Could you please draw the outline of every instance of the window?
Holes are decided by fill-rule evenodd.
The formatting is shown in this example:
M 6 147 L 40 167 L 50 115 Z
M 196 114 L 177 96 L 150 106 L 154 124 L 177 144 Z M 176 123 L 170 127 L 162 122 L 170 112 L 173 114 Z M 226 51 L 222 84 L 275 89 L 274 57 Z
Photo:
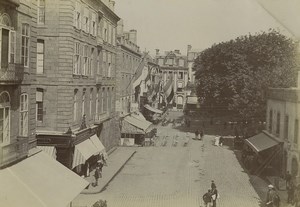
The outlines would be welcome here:
M 183 79 L 183 72 L 179 72 L 178 79 Z
M 106 111 L 109 112 L 110 112 L 110 90 L 111 89 L 107 88 L 106 101 L 107 102 L 106 105 Z
M 73 74 L 79 75 L 80 73 L 80 58 L 81 60 L 80 53 L 80 44 L 75 42 L 74 51 L 74 63 Z
M 78 118 L 78 89 L 75 89 L 74 92 L 73 107 L 73 121 L 76 121 Z
M 0 94 L 0 145 L 7 144 L 9 144 L 10 140 L 10 98 L 8 93 L 7 92 L 3 92 L 1 93 Z
M 74 27 L 75 27 L 79 29 L 82 27 L 80 27 L 81 25 L 81 14 L 80 9 L 81 7 L 80 2 L 76 1 L 75 5 L 74 14 Z
M 114 89 L 112 86 L 111 93 L 111 97 L 110 95 L 111 99 L 111 102 L 110 107 L 111 105 L 111 110 L 113 113 L 114 109 Z
M 11 63 L 15 63 L 16 47 L 16 36 L 15 31 L 11 30 L 9 32 L 10 35 L 9 36 L 9 62 Z M 1 37 L 0 39 L 0 45 L 1 43 Z
M 23 66 L 28 67 L 29 65 L 29 41 L 30 37 L 29 30 L 29 25 L 27 24 L 22 24 L 22 46 L 21 51 L 22 49 L 21 54 L 21 61 L 23 65 Z
M 88 53 L 88 47 L 86 44 L 83 48 L 83 73 L 81 74 L 86 75 L 88 75 L 88 68 L 89 64 Z
M 169 65 L 173 65 L 173 60 L 174 59 L 171 58 L 167 59 L 167 63 L 165 64 Z
M 117 28 L 113 27 L 112 34 L 112 43 L 115 47 L 116 43 L 116 29 Z
M 159 58 L 158 61 L 158 65 L 162 66 L 164 63 L 164 59 L 163 58 Z
M 104 23 L 103 28 L 103 36 L 105 42 L 106 40 L 106 43 L 108 39 L 107 36 L 108 36 L 107 33 L 107 23 L 104 19 L 103 25 Z
M 280 114 L 278 111 L 277 115 L 277 119 L 276 128 L 276 134 L 279 135 L 280 135 Z
M 102 53 L 101 55 L 101 50 L 98 50 L 97 61 L 97 74 L 99 74 L 100 76 L 101 72 L 101 57 Z
M 106 51 L 103 51 L 103 69 L 102 73 L 104 74 L 102 74 L 105 78 L 106 76 L 106 64 L 107 58 Z
M 85 114 L 85 100 L 86 96 L 85 98 L 86 94 L 86 89 L 83 89 L 82 98 L 82 105 L 81 103 L 82 107 L 82 112 L 81 116 L 83 117 Z
M 94 36 L 96 36 L 96 15 L 93 11 L 91 18 L 91 34 Z
M 88 24 L 90 24 L 89 15 L 89 10 L 88 8 L 84 8 L 83 24 L 83 31 L 86 31 L 84 32 L 89 33 L 90 29 L 90 25 Z
M 272 128 L 273 122 L 272 124 L 273 118 L 273 112 L 271 109 L 269 112 L 269 132 L 272 133 Z
M 299 123 L 298 119 L 295 119 L 294 134 L 294 143 L 298 144 L 296 143 L 298 143 L 299 131 Z
M 92 103 L 93 99 L 92 101 L 93 97 L 93 90 L 91 87 L 89 97 L 89 114 L 91 118 L 92 116 Z
M 107 77 L 111 77 L 111 61 L 112 57 L 111 53 L 108 53 L 108 64 L 107 73 Z
M 38 0 L 37 5 L 37 13 L 38 17 L 37 22 L 39 24 L 45 24 L 45 0 Z
M 285 117 L 284 133 L 284 139 L 288 140 L 288 135 L 289 121 L 289 117 L 287 114 Z
M 94 48 L 91 48 L 90 64 L 90 66 L 89 73 L 90 71 L 89 75 L 92 75 L 90 76 L 94 75 Z
M 24 94 L 21 94 L 20 99 L 20 124 L 19 135 L 22 136 L 28 136 L 28 96 L 25 92 Z
M 43 74 L 44 70 L 44 40 L 42 40 L 38 39 L 37 42 L 37 74 Z
M 101 97 L 102 95 L 101 100 L 101 113 L 107 112 L 106 111 L 106 101 L 105 100 L 106 96 L 105 92 L 105 88 L 102 88 L 102 92 Z
M 97 90 L 96 97 L 95 106 L 96 104 L 95 110 L 95 114 L 98 115 L 99 111 L 99 94 L 100 90 L 98 88 Z
M 43 93 L 44 93 L 43 89 L 38 88 L 36 92 L 36 119 L 37 121 L 41 121 L 42 123 L 43 119 Z
M 179 66 L 184 67 L 184 59 L 179 59 Z

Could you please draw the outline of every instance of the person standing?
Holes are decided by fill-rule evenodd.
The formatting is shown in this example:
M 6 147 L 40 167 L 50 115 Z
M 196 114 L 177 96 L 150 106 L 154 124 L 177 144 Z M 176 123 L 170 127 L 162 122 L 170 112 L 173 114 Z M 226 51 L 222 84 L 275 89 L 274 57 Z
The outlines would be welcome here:
M 200 138 L 202 141 L 204 134 L 203 130 L 202 129 L 200 132 Z
M 214 186 L 214 189 L 213 187 L 211 192 L 212 196 L 211 195 L 212 199 L 212 205 L 213 203 L 212 207 L 216 207 L 216 202 L 218 198 L 218 192 L 216 186 Z
M 98 186 L 98 180 L 100 176 L 100 171 L 99 166 L 97 166 L 95 172 L 94 176 L 95 178 L 95 186 Z
M 203 195 L 203 198 L 202 196 L 205 206 L 206 207 L 211 206 L 208 204 L 210 204 L 212 199 L 211 196 L 212 196 L 211 193 L 211 189 L 209 189 L 208 192 Z
M 273 185 L 269 185 L 268 187 L 269 189 L 267 193 L 267 199 L 266 203 L 267 207 L 279 207 L 280 203 L 280 198 L 276 191 L 275 190 L 274 186 Z
M 195 139 L 198 139 L 199 137 L 199 131 L 197 129 L 195 132 Z
M 213 179 L 211 182 L 211 189 L 217 188 L 216 187 L 216 185 Z

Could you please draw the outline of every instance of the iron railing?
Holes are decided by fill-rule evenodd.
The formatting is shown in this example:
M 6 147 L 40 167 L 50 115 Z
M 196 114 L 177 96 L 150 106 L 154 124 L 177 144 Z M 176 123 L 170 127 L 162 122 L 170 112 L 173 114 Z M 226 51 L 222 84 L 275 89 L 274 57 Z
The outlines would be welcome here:
M 24 67 L 20 64 L 8 64 L 8 66 L 6 67 L 1 66 L 0 71 L 0 84 L 17 84 L 21 82 L 23 80 L 24 76 Z

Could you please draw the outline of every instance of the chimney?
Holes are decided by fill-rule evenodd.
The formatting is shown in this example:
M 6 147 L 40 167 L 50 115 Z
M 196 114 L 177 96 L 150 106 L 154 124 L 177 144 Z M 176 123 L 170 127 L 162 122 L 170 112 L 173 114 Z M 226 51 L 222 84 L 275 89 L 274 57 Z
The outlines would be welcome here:
M 109 8 L 113 11 L 114 11 L 115 3 L 116 2 L 111 0 L 109 3 Z
M 187 52 L 190 52 L 192 48 L 192 46 L 191 45 L 187 45 Z
M 123 19 L 122 19 L 118 21 L 117 28 L 117 33 L 118 35 L 122 35 L 124 31 L 124 24 Z
M 160 55 L 159 54 L 159 49 L 156 49 L 156 56 Z
M 129 32 L 129 40 L 135 44 L 137 44 L 137 30 L 133 29 L 132 28 Z
M 173 51 L 177 54 L 180 54 L 180 50 L 177 49 Z

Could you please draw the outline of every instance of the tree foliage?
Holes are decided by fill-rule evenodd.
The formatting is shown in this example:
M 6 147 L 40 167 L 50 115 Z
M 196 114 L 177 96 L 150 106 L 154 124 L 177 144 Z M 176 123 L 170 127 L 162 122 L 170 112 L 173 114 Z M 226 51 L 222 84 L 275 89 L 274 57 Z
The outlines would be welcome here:
M 221 108 L 238 115 L 246 119 L 259 116 L 264 118 L 266 106 L 266 90 L 270 87 L 288 87 L 295 86 L 296 80 L 298 43 L 274 30 L 253 35 L 242 36 L 230 41 L 217 44 L 203 51 L 195 61 L 194 68 L 196 72 L 197 86 L 197 94 L 200 100 L 201 106 L 209 106 L 215 109 Z

